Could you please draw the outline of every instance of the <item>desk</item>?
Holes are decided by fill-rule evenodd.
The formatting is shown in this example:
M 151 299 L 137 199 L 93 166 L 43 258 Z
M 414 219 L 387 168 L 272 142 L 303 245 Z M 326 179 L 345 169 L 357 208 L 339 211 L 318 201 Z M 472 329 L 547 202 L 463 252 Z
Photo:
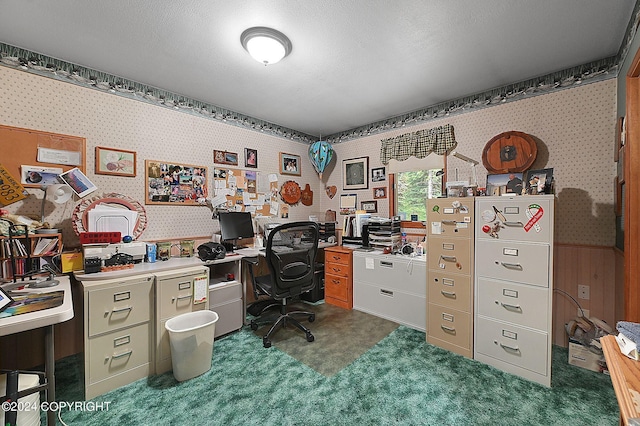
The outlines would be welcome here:
M 69 320 L 74 316 L 69 277 L 64 276 L 55 278 L 61 283 L 44 291 L 64 291 L 63 304 L 57 307 L 34 312 L 17 315 L 0 319 L 0 336 L 3 336 L 43 327 L 45 328 L 45 373 L 47 381 L 45 385 L 47 400 L 49 404 L 55 401 L 55 366 L 54 343 L 53 335 L 54 331 L 54 324 L 63 322 Z M 49 410 L 47 413 L 47 425 L 55 425 L 56 421 L 56 415 L 55 411 Z
M 608 335 L 600 338 L 607 365 L 618 402 L 620 411 L 620 425 L 638 424 L 640 420 L 640 361 L 635 361 L 623 355 L 613 335 Z

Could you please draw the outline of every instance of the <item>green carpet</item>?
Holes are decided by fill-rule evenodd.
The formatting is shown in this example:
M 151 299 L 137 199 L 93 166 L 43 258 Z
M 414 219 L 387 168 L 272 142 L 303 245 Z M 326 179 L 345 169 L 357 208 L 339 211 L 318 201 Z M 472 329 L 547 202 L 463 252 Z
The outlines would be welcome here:
M 93 402 L 110 402 L 108 411 L 64 411 L 61 418 L 70 425 L 427 425 L 618 425 L 618 412 L 616 399 L 608 376 L 567 365 L 567 349 L 555 347 L 553 358 L 553 387 L 549 389 L 427 344 L 424 333 L 401 326 L 333 377 L 326 377 L 275 347 L 264 349 L 260 338 L 247 328 L 215 341 L 212 370 L 199 377 L 178 384 L 170 373 L 141 380 L 96 398 Z M 58 399 L 68 401 L 81 399 L 82 386 L 79 357 L 70 357 L 58 363 Z
M 292 325 L 277 331 L 271 339 L 274 346 L 327 377 L 331 377 L 350 364 L 398 327 L 397 323 L 355 310 L 345 309 L 324 303 L 318 304 L 297 303 L 289 309 L 315 312 L 315 322 L 309 323 L 306 317 L 297 316 L 304 326 L 310 329 L 315 338 L 314 342 L 307 342 L 304 333 Z M 259 328 L 254 332 L 257 336 L 261 337 L 268 332 L 271 324 Z M 279 314 L 278 310 L 274 310 L 273 314 Z

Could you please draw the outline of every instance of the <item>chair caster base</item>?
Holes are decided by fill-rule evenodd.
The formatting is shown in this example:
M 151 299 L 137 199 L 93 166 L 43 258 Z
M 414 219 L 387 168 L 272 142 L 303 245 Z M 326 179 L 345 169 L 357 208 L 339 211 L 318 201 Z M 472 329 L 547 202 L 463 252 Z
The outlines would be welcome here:
M 306 340 L 309 342 L 313 342 L 315 339 L 311 332 L 307 331 L 309 332 L 306 332 Z
M 272 344 L 269 338 L 263 337 L 263 344 L 264 348 L 269 348 L 273 345 Z

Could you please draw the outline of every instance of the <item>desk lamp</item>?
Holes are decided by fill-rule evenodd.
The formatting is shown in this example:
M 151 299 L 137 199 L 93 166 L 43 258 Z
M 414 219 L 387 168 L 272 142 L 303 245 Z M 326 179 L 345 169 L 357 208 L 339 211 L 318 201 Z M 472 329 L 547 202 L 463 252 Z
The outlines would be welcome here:
M 41 223 L 45 223 L 45 212 L 44 214 L 46 200 L 49 198 L 56 204 L 62 204 L 68 201 L 72 197 L 73 193 L 72 188 L 65 184 L 52 184 L 54 185 L 42 186 L 41 188 L 44 192 L 41 207 Z M 50 234 L 59 233 L 58 229 L 37 229 L 36 233 Z
M 472 164 L 471 165 L 473 184 L 476 188 L 478 184 L 477 181 L 477 177 L 476 170 L 475 166 L 479 164 L 479 162 L 462 154 L 461 154 L 456 151 L 452 151 L 451 154 L 453 156 L 470 164 Z

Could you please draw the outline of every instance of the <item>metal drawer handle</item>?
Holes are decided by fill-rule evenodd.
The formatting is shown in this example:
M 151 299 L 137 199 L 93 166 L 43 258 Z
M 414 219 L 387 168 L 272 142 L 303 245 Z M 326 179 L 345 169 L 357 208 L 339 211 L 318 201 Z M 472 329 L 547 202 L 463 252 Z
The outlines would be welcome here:
M 522 222 L 518 221 L 519 222 L 503 222 L 504 226 L 511 227 L 524 227 L 524 225 Z
M 519 311 L 520 311 L 521 313 L 522 309 L 519 305 L 515 305 L 507 304 L 500 302 L 500 305 L 506 309 L 508 310 Z M 496 302 L 497 304 L 497 301 Z
M 189 295 L 184 295 L 186 296 L 180 296 L 175 299 L 178 301 L 188 299 L 189 299 L 193 296 Z
M 458 259 L 454 256 L 441 256 L 441 259 L 444 261 L 452 262 L 456 262 L 457 260 Z
M 111 357 L 114 359 L 118 359 L 123 357 L 132 355 L 133 350 L 129 350 L 129 351 L 120 354 L 114 355 Z
M 129 311 L 133 310 L 132 309 L 132 307 L 125 307 L 123 308 L 114 309 L 113 308 L 112 313 L 119 313 Z
M 516 353 L 520 353 L 520 351 L 518 347 L 513 347 L 506 345 L 502 343 L 500 343 L 500 346 L 504 349 L 508 351 L 510 351 Z
M 393 262 L 384 261 L 380 261 L 380 266 L 383 267 L 393 267 Z
M 440 326 L 443 331 L 450 333 L 455 334 L 456 332 L 455 328 L 451 327 L 448 327 L 444 325 L 442 325 Z
M 453 220 L 442 220 L 441 223 L 445 224 L 449 224 L 449 225 L 453 224 L 453 225 L 457 224 L 457 221 Z
M 520 264 L 512 263 L 500 262 L 500 264 L 504 267 L 508 269 L 518 270 L 522 271 L 523 269 L 522 265 Z
M 452 298 L 456 298 L 456 293 L 454 292 L 449 292 L 442 290 L 441 289 L 441 294 L 446 297 Z
M 384 296 L 388 296 L 393 297 L 393 291 L 386 290 L 382 289 L 380 289 L 380 294 Z

